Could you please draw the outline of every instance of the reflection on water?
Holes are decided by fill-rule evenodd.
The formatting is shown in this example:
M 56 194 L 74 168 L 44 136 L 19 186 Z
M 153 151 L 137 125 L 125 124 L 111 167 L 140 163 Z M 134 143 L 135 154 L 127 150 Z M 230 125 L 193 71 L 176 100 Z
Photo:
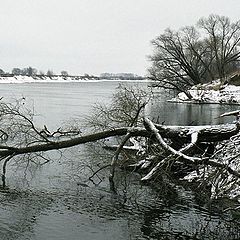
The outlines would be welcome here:
M 73 183 L 69 184 L 68 189 L 64 184 L 62 189 L 52 189 L 52 191 L 31 191 L 1 194 L 1 225 L 0 230 L 5 239 L 97 239 L 225 239 L 239 239 L 239 225 L 233 221 L 226 215 L 210 213 L 204 207 L 200 207 L 194 204 L 193 196 L 191 192 L 187 192 L 186 198 L 180 195 L 185 190 L 179 189 L 174 194 L 166 196 L 146 186 L 135 185 L 131 184 L 129 188 L 125 188 L 124 194 L 115 195 L 109 192 L 106 188 L 96 187 L 83 187 Z
M 107 152 L 97 145 L 89 145 L 70 148 L 61 153 L 54 151 L 47 153 L 52 160 L 44 165 L 31 164 L 26 170 L 25 162 L 12 162 L 12 167 L 8 171 L 8 184 L 11 190 L 0 192 L 0 239 L 34 239 L 38 240 L 53 239 L 68 239 L 152 239 L 240 239 L 240 228 L 237 216 L 233 217 L 230 213 L 221 211 L 220 203 L 209 204 L 205 202 L 197 202 L 195 194 L 190 189 L 186 190 L 181 186 L 174 186 L 165 183 L 154 186 L 141 185 L 139 181 L 140 176 L 123 171 L 118 171 L 116 183 L 118 194 L 114 194 L 109 191 L 108 180 L 109 169 L 105 169 L 95 176 L 92 183 L 88 178 L 98 168 L 110 162 L 112 152 Z M 79 117 L 88 112 L 92 103 L 96 100 L 107 100 L 118 83 L 86 83 L 84 84 L 29 84 L 13 85 L 1 85 L 0 94 L 5 97 L 19 97 L 24 96 L 34 102 L 35 111 L 43 116 L 36 119 L 39 125 L 47 122 L 52 128 L 72 116 Z M 166 103 L 160 100 L 150 106 L 152 117 L 166 124 L 202 124 L 219 123 L 233 119 L 226 120 L 218 118 L 219 114 L 233 109 L 229 106 L 207 105 L 181 105 Z
M 235 110 L 240 108 L 236 105 L 228 105 L 206 104 L 200 104 L 202 105 L 194 104 L 180 104 L 167 102 L 162 98 L 158 98 L 150 104 L 148 111 L 151 112 L 151 116 L 160 123 L 167 125 L 204 125 L 213 124 L 230 123 L 235 120 L 235 117 L 227 117 L 223 118 L 219 117 L 222 113 Z

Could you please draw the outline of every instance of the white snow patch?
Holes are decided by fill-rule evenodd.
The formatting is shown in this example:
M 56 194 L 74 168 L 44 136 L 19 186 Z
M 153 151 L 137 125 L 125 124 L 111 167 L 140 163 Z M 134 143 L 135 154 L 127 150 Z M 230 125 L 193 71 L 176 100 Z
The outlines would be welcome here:
M 0 76 L 0 84 L 3 83 L 9 84 L 10 83 L 16 84 L 21 83 L 52 83 L 79 82 L 104 82 L 108 81 L 110 82 L 114 81 L 128 82 L 148 82 L 148 80 L 144 79 L 146 80 L 113 80 L 101 79 L 84 77 L 80 76 L 62 76 L 58 75 L 60 76 Z
M 192 98 L 193 99 L 188 99 L 188 98 L 185 93 L 182 92 L 178 94 L 176 98 L 172 98 L 170 101 L 171 102 L 199 103 L 208 103 L 229 104 L 240 104 L 240 86 L 230 85 L 220 85 L 220 81 L 215 81 L 209 84 L 205 84 L 194 86 L 189 90 L 187 91 L 191 94 Z

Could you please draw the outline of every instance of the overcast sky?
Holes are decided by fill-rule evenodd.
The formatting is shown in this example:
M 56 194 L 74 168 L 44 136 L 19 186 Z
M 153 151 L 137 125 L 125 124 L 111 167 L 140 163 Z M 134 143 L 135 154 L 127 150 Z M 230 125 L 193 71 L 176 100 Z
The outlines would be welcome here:
M 46 71 L 50 69 L 57 73 L 64 69 L 73 74 L 99 74 L 103 72 L 132 72 L 142 75 L 146 73 L 146 69 L 149 64 L 146 56 L 151 54 L 150 40 L 162 33 L 166 27 L 177 29 L 182 26 L 194 24 L 201 16 L 207 16 L 211 13 L 228 16 L 234 21 L 240 19 L 240 0 L 116 0 L 8 0 L 1 1 L 0 12 L 0 68 L 8 72 L 14 67 L 22 67 L 32 66 L 40 70 Z

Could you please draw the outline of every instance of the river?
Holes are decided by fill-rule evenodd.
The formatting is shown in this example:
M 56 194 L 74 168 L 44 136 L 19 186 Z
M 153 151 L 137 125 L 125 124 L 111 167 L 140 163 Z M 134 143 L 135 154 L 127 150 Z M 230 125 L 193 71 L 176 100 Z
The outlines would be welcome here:
M 98 145 L 89 145 L 76 147 L 60 152 L 53 151 L 48 153 L 51 161 L 43 165 L 30 164 L 26 166 L 26 159 L 22 159 L 13 161 L 7 173 L 7 182 L 9 190 L 0 192 L 0 239 L 43 240 L 62 240 L 95 239 L 99 240 L 144 239 L 240 239 L 240 226 L 237 220 L 227 213 L 222 213 L 219 209 L 219 203 L 208 204 L 203 201 L 198 200 L 190 189 L 184 189 L 180 186 L 171 188 L 147 186 L 139 183 L 140 176 L 122 171 L 118 173 L 117 180 L 118 195 L 110 193 L 107 178 L 109 172 L 106 168 L 93 179 L 94 183 L 87 181 L 93 170 L 97 170 L 100 163 L 109 162 L 112 153 L 106 152 Z M 47 125 L 49 129 L 56 129 L 66 122 L 79 121 L 91 110 L 91 105 L 97 102 L 108 102 L 119 82 L 49 83 L 0 84 L 0 95 L 4 100 L 25 99 L 26 105 L 34 110 L 35 115 L 34 120 L 38 126 Z M 180 125 L 216 124 L 234 120 L 219 118 L 220 113 L 236 109 L 236 106 L 203 105 L 189 105 L 168 103 L 161 98 L 149 105 L 148 111 L 154 119 L 165 124 Z M 147 83 L 139 83 L 145 88 Z

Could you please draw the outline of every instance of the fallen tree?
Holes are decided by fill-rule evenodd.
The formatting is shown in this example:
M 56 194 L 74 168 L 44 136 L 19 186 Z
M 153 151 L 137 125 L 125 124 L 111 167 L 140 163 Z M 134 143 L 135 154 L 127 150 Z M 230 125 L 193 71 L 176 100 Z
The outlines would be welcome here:
M 229 166 L 223 163 L 219 163 L 210 160 L 210 157 L 192 157 L 182 153 L 191 148 L 199 141 L 198 138 L 198 134 L 200 134 L 196 131 L 191 134 L 192 138 L 191 137 L 192 141 L 187 146 L 183 148 L 178 151 L 174 149 L 165 142 L 159 132 L 159 131 L 155 125 L 147 118 L 145 118 L 145 123 L 155 135 L 159 144 L 161 145 L 163 149 L 170 152 L 172 155 L 177 157 L 179 162 L 180 161 L 184 163 L 195 165 L 202 165 L 202 164 L 220 168 L 222 169 L 226 169 L 230 174 L 232 174 L 238 178 L 240 178 L 240 174 L 239 172 L 234 170 Z M 141 180 L 147 180 L 151 179 L 156 172 L 160 165 L 160 164 L 158 164 Z M 221 135 L 225 136 L 227 131 L 222 132 L 220 126 L 218 129 L 217 135 L 216 132 L 216 126 L 214 126 L 213 129 L 215 133 L 216 137 L 222 138 Z M 198 128 L 205 133 L 205 136 L 207 131 L 208 132 L 213 133 L 211 127 L 209 127 L 209 126 L 205 128 L 202 126 Z M 165 159 L 160 162 L 164 163 Z M 194 126 L 193 129 L 195 128 Z
M 18 155 L 54 150 L 57 150 L 67 148 L 86 143 L 95 141 L 106 138 L 125 135 L 124 139 L 115 152 L 111 166 L 115 168 L 118 157 L 126 142 L 132 137 L 138 136 L 150 138 L 152 132 L 163 149 L 180 158 L 183 158 L 185 163 L 197 165 L 202 164 L 206 164 L 222 168 L 226 168 L 228 172 L 238 177 L 240 176 L 240 174 L 224 165 L 209 161 L 209 157 L 194 157 L 183 154 L 188 151 L 203 141 L 210 142 L 214 140 L 219 140 L 228 139 L 238 133 L 240 128 L 238 124 L 209 126 L 185 126 L 161 126 L 157 124 L 153 124 L 147 117 L 144 121 L 145 128 L 119 128 L 112 130 L 104 131 L 83 136 L 78 136 L 65 140 L 54 139 L 53 134 L 49 134 L 50 138 L 43 135 L 43 131 L 37 131 L 30 119 L 24 117 L 24 119 L 31 123 L 32 128 L 42 139 L 41 143 L 37 142 L 29 143 L 25 146 L 18 147 L 3 145 L 0 148 L 0 160 L 3 161 L 3 173 L 2 178 L 4 187 L 5 185 L 6 166 L 10 159 Z M 174 149 L 163 140 L 162 135 L 164 138 L 184 140 L 182 144 L 186 144 L 187 140 L 192 140 L 186 146 L 178 151 Z M 158 164 L 141 180 L 150 180 L 160 165 Z M 111 172 L 112 179 L 114 175 L 114 169 Z M 66 134 L 62 136 L 66 138 Z M 69 135 L 69 132 L 64 133 Z
M 198 181 L 199 185 L 206 184 L 210 185 L 214 196 L 236 193 L 240 177 L 239 171 L 240 167 L 238 162 L 240 147 L 239 121 L 233 124 L 197 126 L 165 126 L 154 123 L 143 115 L 146 103 L 135 94 L 136 102 L 136 109 L 132 115 L 126 114 L 130 123 L 123 126 L 123 120 L 118 128 L 112 121 L 110 127 L 101 123 L 101 128 L 95 129 L 93 133 L 89 133 L 83 134 L 78 127 L 59 128 L 55 131 L 51 131 L 45 126 L 41 129 L 35 126 L 34 121 L 34 115 L 22 104 L 22 100 L 12 104 L 0 102 L 1 122 L 0 136 L 1 140 L 0 151 L 0 161 L 2 164 L 2 186 L 6 188 L 6 182 L 7 166 L 11 159 L 22 156 L 35 155 L 43 159 L 45 163 L 47 159 L 42 156 L 45 151 L 59 150 L 75 146 L 108 138 L 117 138 L 121 141 L 116 147 L 113 155 L 112 162 L 107 165 L 110 169 L 110 181 L 111 189 L 115 191 L 114 180 L 114 175 L 117 167 L 123 166 L 121 153 L 127 148 L 135 149 L 135 163 L 124 161 L 125 166 L 143 174 L 142 181 L 152 181 L 158 179 L 162 174 L 173 175 L 177 172 L 178 179 L 184 179 L 189 181 L 194 179 Z M 238 117 L 239 113 L 235 111 L 223 114 L 222 117 L 233 115 Z M 188 169 L 182 172 L 181 168 Z M 109 110 L 105 108 L 106 114 Z M 121 97 L 122 101 L 126 98 Z M 240 194 L 233 195 L 239 196 Z
M 225 140 L 235 135 L 239 132 L 240 127 L 238 123 L 236 124 L 228 124 L 216 125 L 194 126 L 167 126 L 163 125 L 155 124 L 155 126 L 161 135 L 165 138 L 169 138 L 174 141 L 175 140 L 179 140 L 179 138 L 183 141 L 190 141 L 192 137 L 192 135 L 197 133 L 197 135 L 198 141 L 203 142 L 216 142 Z M 145 127 L 148 128 L 148 126 Z

